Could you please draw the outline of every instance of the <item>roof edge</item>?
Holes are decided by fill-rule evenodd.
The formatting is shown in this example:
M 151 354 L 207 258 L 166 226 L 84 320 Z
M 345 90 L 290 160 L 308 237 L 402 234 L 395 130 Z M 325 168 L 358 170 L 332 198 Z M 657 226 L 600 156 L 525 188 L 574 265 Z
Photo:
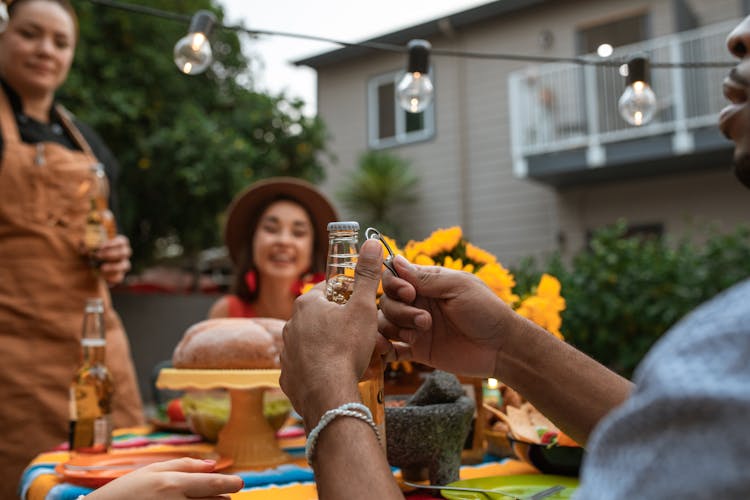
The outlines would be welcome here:
M 417 38 L 428 39 L 437 35 L 445 34 L 447 30 L 458 30 L 489 19 L 527 9 L 547 2 L 547 0 L 497 0 L 467 10 L 444 16 L 396 31 L 365 40 L 358 43 L 387 43 L 399 45 L 405 45 L 409 40 Z M 360 46 L 348 46 L 312 56 L 292 61 L 295 66 L 308 66 L 315 69 L 324 66 L 334 64 L 375 52 L 377 49 Z

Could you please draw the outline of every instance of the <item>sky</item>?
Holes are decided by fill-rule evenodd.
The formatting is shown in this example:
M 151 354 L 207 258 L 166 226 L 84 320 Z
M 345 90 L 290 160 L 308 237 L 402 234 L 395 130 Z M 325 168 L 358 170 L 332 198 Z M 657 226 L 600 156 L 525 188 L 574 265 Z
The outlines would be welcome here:
M 274 31 L 319 36 L 350 42 L 357 42 L 489 2 L 490 0 L 265 0 L 217 0 L 224 6 L 227 23 L 240 23 L 251 29 Z M 316 95 L 315 72 L 311 68 L 294 66 L 290 61 L 340 48 L 336 45 L 282 36 L 264 36 L 255 40 L 243 37 L 246 55 L 258 54 L 264 65 L 255 74 L 256 89 L 273 93 L 284 91 L 291 97 L 300 97 L 307 103 L 306 114 L 316 113 Z

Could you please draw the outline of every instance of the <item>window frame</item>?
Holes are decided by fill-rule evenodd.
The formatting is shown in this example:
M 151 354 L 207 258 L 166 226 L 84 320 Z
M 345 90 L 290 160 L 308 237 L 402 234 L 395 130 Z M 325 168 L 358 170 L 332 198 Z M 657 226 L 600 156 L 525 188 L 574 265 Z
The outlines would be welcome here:
M 396 70 L 374 76 L 367 81 L 367 123 L 368 145 L 371 149 L 382 149 L 429 140 L 435 136 L 435 99 L 423 112 L 423 120 L 424 126 L 421 130 L 409 132 L 406 131 L 406 112 L 399 107 L 395 98 L 393 104 L 395 111 L 395 136 L 379 139 L 379 112 L 378 89 L 384 84 L 392 83 L 395 88 L 405 70 Z M 434 71 L 431 67 L 429 74 L 434 83 Z

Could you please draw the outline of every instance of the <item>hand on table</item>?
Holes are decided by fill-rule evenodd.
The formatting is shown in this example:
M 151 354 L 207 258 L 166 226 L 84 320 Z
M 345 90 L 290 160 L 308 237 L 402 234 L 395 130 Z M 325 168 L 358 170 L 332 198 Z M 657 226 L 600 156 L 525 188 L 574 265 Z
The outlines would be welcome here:
M 123 280 L 125 275 L 131 268 L 131 264 L 129 259 L 132 254 L 131 246 L 127 237 L 123 235 L 118 235 L 113 238 L 104 242 L 100 248 L 96 252 L 95 256 L 101 263 L 99 267 L 102 276 L 110 286 L 118 284 Z
M 412 360 L 458 374 L 483 377 L 494 376 L 497 352 L 502 346 L 506 334 L 524 320 L 518 315 L 478 278 L 470 273 L 439 267 L 413 265 L 398 255 L 394 260 L 400 279 L 387 272 L 383 276 L 384 293 L 380 300 L 379 330 L 385 337 L 394 340 L 395 353 L 398 360 Z
M 148 465 L 127 474 L 109 483 L 86 496 L 84 500 L 129 500 L 133 499 L 146 500 L 175 500 L 194 499 L 211 500 L 226 498 L 226 494 L 236 492 L 242 488 L 243 482 L 240 476 L 212 473 L 216 462 L 187 458 L 181 458 Z

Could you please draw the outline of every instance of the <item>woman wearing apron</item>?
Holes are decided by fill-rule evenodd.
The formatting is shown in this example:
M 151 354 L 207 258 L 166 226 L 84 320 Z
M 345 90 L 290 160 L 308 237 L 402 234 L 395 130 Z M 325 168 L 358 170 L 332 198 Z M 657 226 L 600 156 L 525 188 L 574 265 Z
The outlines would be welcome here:
M 68 387 L 80 362 L 80 336 L 85 299 L 100 296 L 105 302 L 107 338 L 107 364 L 115 380 L 113 415 L 115 427 L 136 425 L 142 422 L 142 410 L 127 338 L 117 314 L 112 309 L 108 285 L 120 282 L 129 268 L 130 245 L 124 236 L 117 236 L 104 244 L 96 256 L 102 264 L 94 270 L 81 250 L 94 173 L 91 167 L 100 161 L 107 163 L 111 154 L 91 130 L 79 127 L 63 108 L 54 104 L 54 93 L 65 80 L 72 61 L 77 34 L 77 20 L 68 0 L 9 0 L 10 22 L 0 37 L 0 125 L 2 141 L 0 167 L 0 425 L 0 498 L 14 498 L 22 470 L 33 456 L 68 439 Z

